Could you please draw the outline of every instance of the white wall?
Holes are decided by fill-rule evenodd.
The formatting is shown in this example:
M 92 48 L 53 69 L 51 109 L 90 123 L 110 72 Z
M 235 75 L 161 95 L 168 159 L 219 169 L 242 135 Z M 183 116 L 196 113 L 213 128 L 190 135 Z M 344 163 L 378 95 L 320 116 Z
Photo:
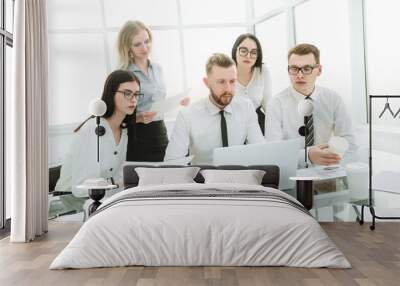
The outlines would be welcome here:
M 263 60 L 266 66 L 270 69 L 271 73 L 272 90 L 273 96 L 289 85 L 289 79 L 287 73 L 287 51 L 291 45 L 289 42 L 287 33 L 288 27 L 286 14 L 282 12 L 271 17 L 266 20 L 256 24 L 255 31 L 257 37 L 258 37 L 263 48 Z
M 49 25 L 50 75 L 49 126 L 69 124 L 82 121 L 88 114 L 87 106 L 92 99 L 101 96 L 102 87 L 107 74 L 118 67 L 116 45 L 117 35 L 120 28 L 127 20 L 141 20 L 151 28 L 154 38 L 152 59 L 162 65 L 164 71 L 168 95 L 173 95 L 191 86 L 193 98 L 208 94 L 202 83 L 206 59 L 213 52 L 223 52 L 228 54 L 237 35 L 246 31 L 249 25 L 246 5 L 250 2 L 245 0 L 221 0 L 217 1 L 207 0 L 200 1 L 188 0 L 156 0 L 148 1 L 126 0 L 92 0 L 86 1 L 48 0 Z
M 400 39 L 396 36 L 400 21 L 398 14 L 400 7 L 400 2 L 395 0 L 373 1 L 375 0 L 365 0 L 366 44 L 367 90 L 368 94 L 379 95 L 400 95 L 400 83 L 398 73 L 398 69 L 400 62 Z M 373 134 L 372 140 L 373 148 L 379 150 L 392 154 L 400 155 L 400 112 L 395 119 L 387 112 L 383 114 L 381 118 L 379 116 L 383 110 L 387 100 L 384 98 L 372 98 L 372 112 Z M 400 110 L 400 98 L 387 99 L 394 113 Z
M 397 13 L 400 9 L 400 1 L 392 0 L 378 1 L 366 0 L 366 35 L 368 93 L 376 95 L 400 95 L 399 71 L 400 61 L 400 40 L 397 36 L 400 23 L 400 18 Z M 386 103 L 386 99 L 374 99 L 372 103 L 373 123 L 386 126 L 400 127 L 400 113 L 395 120 L 387 112 L 382 118 L 378 118 Z M 389 102 L 395 114 L 400 108 L 400 99 L 390 99 Z
M 349 110 L 352 110 L 351 77 L 350 73 L 351 69 L 350 56 L 350 34 L 349 36 L 350 27 L 348 11 L 348 0 L 338 0 L 334 1 L 322 0 L 311 0 L 295 8 L 296 43 L 311 43 L 317 46 L 320 51 L 320 60 L 322 67 L 322 74 L 318 79 L 317 84 L 336 90 L 343 99 Z

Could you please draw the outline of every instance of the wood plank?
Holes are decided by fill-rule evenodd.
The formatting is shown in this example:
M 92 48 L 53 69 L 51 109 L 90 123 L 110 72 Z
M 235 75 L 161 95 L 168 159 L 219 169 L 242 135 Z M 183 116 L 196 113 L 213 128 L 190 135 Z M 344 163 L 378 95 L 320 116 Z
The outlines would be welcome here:
M 59 223 L 51 222 L 49 233 L 31 243 L 24 244 L 18 243 L 9 243 L 7 238 L 0 241 L 0 285 L 58 285 L 83 285 L 87 286 L 94 285 L 178 286 L 183 285 L 208 286 L 223 285 L 253 286 L 278 285 L 300 285 L 311 286 L 328 285 L 397 286 L 400 267 L 400 222 L 379 222 L 375 231 L 370 231 L 368 225 L 361 226 L 355 223 L 321 223 L 322 227 L 350 261 L 353 269 L 315 269 L 284 267 L 145 267 L 141 266 L 74 270 L 62 270 L 52 271 L 48 269 L 51 262 L 67 244 L 80 227 L 81 223 Z

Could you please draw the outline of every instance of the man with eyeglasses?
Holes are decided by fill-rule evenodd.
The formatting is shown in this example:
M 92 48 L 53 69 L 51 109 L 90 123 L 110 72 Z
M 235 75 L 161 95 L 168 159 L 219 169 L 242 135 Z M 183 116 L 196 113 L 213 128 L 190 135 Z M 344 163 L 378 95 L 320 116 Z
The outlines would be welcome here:
M 288 72 L 291 83 L 291 87 L 287 88 L 272 98 L 268 106 L 266 117 L 266 139 L 270 141 L 292 139 L 306 135 L 305 142 L 308 152 L 308 158 L 311 163 L 318 165 L 331 165 L 340 163 L 342 158 L 337 154 L 331 151 L 327 144 L 332 136 L 339 136 L 344 138 L 348 141 L 350 153 L 355 150 L 354 138 L 352 134 L 352 128 L 351 119 L 341 98 L 337 93 L 329 89 L 315 85 L 317 77 L 321 75 L 322 67 L 320 64 L 320 52 L 316 46 L 309 44 L 299 44 L 288 51 Z M 304 99 L 311 100 L 314 108 L 312 115 L 306 118 L 306 122 L 304 122 L 304 117 L 298 113 L 298 103 Z M 299 155 L 299 162 L 304 162 L 304 149 Z M 307 130 L 306 134 L 302 133 L 302 128 Z

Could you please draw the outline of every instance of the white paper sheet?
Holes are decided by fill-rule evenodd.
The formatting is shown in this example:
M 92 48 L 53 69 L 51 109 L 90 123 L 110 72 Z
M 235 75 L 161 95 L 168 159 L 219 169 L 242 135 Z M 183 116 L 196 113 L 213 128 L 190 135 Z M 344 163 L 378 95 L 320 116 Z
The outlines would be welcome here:
M 168 97 L 161 101 L 154 102 L 150 110 L 151 111 L 157 112 L 157 115 L 159 115 L 167 113 L 176 110 L 180 105 L 181 100 L 185 97 L 190 95 L 189 94 L 190 89 L 187 89 L 182 92 L 174 96 Z
M 338 165 L 334 165 L 336 166 L 318 166 L 302 169 L 297 170 L 296 175 L 298 177 L 315 177 L 321 179 L 319 180 L 333 179 L 337 178 L 346 177 L 346 172 L 344 168 Z

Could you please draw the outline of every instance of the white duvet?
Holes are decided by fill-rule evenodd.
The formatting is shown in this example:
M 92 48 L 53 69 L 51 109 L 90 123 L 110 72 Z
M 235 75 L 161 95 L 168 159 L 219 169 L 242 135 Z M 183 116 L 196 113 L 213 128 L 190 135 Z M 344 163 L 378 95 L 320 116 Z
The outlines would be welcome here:
M 50 269 L 104 267 L 135 265 L 156 266 L 187 266 L 191 265 L 238 266 L 283 266 L 349 268 L 350 264 L 313 217 L 295 207 L 278 201 L 255 198 L 238 198 L 232 197 L 220 198 L 206 197 L 158 198 L 129 200 L 111 204 L 122 197 L 134 192 L 180 190 L 196 190 L 213 189 L 234 191 L 245 190 L 262 190 L 271 194 L 277 194 L 297 203 L 294 198 L 278 190 L 259 186 L 223 184 L 183 184 L 176 185 L 137 187 L 123 191 L 106 200 L 99 209 L 104 208 L 87 221 L 67 246 L 50 265 Z

